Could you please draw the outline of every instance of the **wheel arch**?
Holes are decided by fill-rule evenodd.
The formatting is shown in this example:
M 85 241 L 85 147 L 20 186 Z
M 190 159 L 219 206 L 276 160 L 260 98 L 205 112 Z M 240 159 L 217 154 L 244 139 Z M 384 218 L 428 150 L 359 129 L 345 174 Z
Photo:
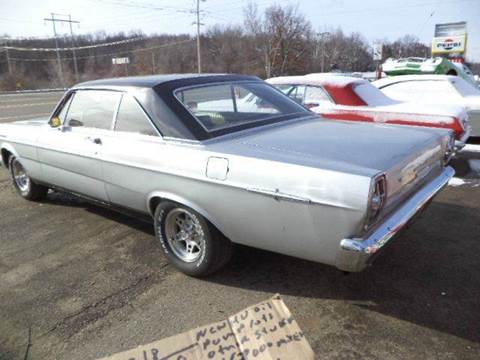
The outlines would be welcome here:
M 12 145 L 4 143 L 0 146 L 0 150 L 1 158 L 2 162 L 7 169 L 8 167 L 8 162 L 10 157 L 13 156 L 17 158 L 19 157 Z
M 192 209 L 200 214 L 212 224 L 219 231 L 226 237 L 226 234 L 218 223 L 210 213 L 203 208 L 197 204 L 183 197 L 173 193 L 158 191 L 153 191 L 147 198 L 147 209 L 153 218 L 157 205 L 164 201 L 171 201 L 188 207 Z

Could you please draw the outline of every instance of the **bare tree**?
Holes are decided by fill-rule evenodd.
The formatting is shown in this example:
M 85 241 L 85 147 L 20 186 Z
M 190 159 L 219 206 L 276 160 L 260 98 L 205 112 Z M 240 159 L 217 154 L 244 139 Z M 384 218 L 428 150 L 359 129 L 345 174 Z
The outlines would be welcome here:
M 312 36 L 311 25 L 299 11 L 297 6 L 290 5 L 283 7 L 280 5 L 276 4 L 266 9 L 263 16 L 259 16 L 257 6 L 250 3 L 245 10 L 245 26 L 250 35 L 254 37 L 257 46 L 256 50 L 262 54 L 265 68 L 265 76 L 268 77 L 282 75 L 288 73 L 297 73 L 304 70 L 304 57 L 309 47 Z
M 420 42 L 416 36 L 410 35 L 406 35 L 391 43 L 385 43 L 384 48 L 385 55 L 388 59 L 388 57 L 398 58 L 403 57 L 427 57 L 431 54 L 430 47 Z

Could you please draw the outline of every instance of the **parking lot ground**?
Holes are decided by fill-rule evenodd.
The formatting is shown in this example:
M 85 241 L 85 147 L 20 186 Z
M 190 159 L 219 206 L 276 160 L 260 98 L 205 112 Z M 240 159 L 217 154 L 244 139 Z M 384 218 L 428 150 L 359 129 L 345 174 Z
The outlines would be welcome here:
M 239 246 L 232 261 L 226 269 L 206 279 L 189 278 L 173 269 L 161 255 L 150 224 L 107 210 L 60 193 L 51 193 L 45 201 L 36 203 L 23 200 L 15 193 L 6 170 L 0 169 L 0 359 L 93 359 L 172 335 L 217 320 L 277 293 L 281 294 L 320 359 L 478 359 L 480 355 L 480 180 L 474 179 L 446 188 L 416 222 L 412 224 L 372 266 L 362 273 L 346 275 L 330 267 L 277 254 Z
M 320 359 L 480 359 L 480 169 L 480 152 L 464 153 L 454 164 L 460 176 L 440 194 L 418 220 L 402 233 L 372 267 L 361 273 L 346 275 L 330 267 L 277 254 L 239 246 L 232 261 L 226 269 L 206 279 L 189 278 L 173 269 L 162 256 L 150 224 L 99 207 L 65 194 L 51 193 L 45 201 L 36 203 L 22 200 L 11 186 L 8 172 L 0 167 L 0 360 L 21 359 L 93 359 L 172 335 L 217 320 L 277 293 L 281 294 Z M 0 95 L 0 123 L 49 115 L 62 92 L 44 94 Z

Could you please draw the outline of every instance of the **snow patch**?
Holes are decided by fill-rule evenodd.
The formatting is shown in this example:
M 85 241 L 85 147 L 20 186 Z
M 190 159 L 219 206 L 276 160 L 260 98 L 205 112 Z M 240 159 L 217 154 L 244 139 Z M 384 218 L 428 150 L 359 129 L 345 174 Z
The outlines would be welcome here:
M 331 86 L 340 87 L 344 87 L 350 84 L 357 83 L 362 83 L 367 81 L 357 77 L 345 76 L 340 73 L 312 73 L 304 76 L 305 79 L 313 84 L 315 82 L 319 85 L 324 85 L 326 84 Z
M 466 186 L 473 188 L 475 188 L 480 187 L 480 181 L 473 179 L 467 180 L 456 177 L 454 177 L 449 181 L 448 185 L 453 187 Z
M 471 159 L 469 160 L 468 160 L 471 171 L 477 174 L 480 174 L 480 160 L 475 159 Z
M 471 152 L 480 152 L 480 143 L 479 145 L 475 144 L 467 144 L 463 149 L 462 151 Z
M 461 186 L 467 184 L 469 184 L 464 180 L 460 178 L 454 177 L 452 178 L 451 178 L 448 184 L 450 186 L 456 187 Z

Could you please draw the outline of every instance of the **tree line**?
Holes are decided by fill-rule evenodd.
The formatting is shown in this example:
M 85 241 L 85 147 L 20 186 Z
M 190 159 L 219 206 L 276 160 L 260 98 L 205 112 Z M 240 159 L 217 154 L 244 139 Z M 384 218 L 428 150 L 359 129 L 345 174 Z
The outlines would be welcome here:
M 340 28 L 317 31 L 296 6 L 273 5 L 260 12 L 255 5 L 251 4 L 244 9 L 244 25 L 213 26 L 205 30 L 201 36 L 202 71 L 216 73 L 241 73 L 257 75 L 263 78 L 285 75 L 294 75 L 335 70 L 353 72 L 375 70 L 375 64 L 372 57 L 371 44 L 359 33 L 345 34 Z M 72 51 L 60 51 L 61 72 L 55 52 L 9 50 L 0 52 L 0 90 L 4 90 L 67 87 L 77 82 L 106 77 L 168 73 L 180 73 L 197 72 L 196 39 L 190 35 L 148 35 L 138 32 L 110 34 L 103 32 L 58 39 L 59 48 L 88 46 L 131 39 L 133 41 L 111 46 L 103 46 L 76 50 L 78 80 L 76 77 Z M 383 58 L 412 56 L 429 57 L 430 48 L 411 35 L 407 35 L 391 43 L 384 39 Z M 31 39 L 8 40 L 8 46 L 31 48 L 55 48 L 55 39 Z M 130 64 L 112 64 L 112 58 L 129 57 Z

